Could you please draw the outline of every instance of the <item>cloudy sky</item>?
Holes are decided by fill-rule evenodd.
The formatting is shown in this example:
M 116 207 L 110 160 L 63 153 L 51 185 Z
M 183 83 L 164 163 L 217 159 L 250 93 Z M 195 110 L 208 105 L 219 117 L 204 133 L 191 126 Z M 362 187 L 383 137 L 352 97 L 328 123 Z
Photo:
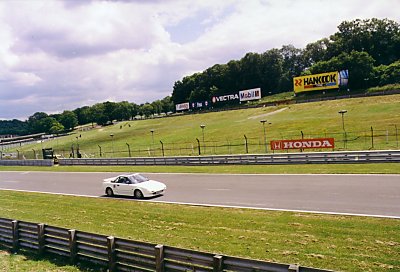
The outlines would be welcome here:
M 387 18 L 400 22 L 400 0 L 252 0 L 122 0 L 118 1 L 72 0 L 57 1 L 45 0 L 0 0 L 0 119 L 24 119 L 36 112 L 55 113 L 105 101 L 128 101 L 138 103 L 151 102 L 171 94 L 174 82 L 185 76 L 205 69 L 217 63 L 225 63 L 232 59 L 240 59 L 247 52 L 263 52 L 289 43 L 301 48 L 307 44 L 334 33 L 341 22 L 345 20 L 376 18 Z

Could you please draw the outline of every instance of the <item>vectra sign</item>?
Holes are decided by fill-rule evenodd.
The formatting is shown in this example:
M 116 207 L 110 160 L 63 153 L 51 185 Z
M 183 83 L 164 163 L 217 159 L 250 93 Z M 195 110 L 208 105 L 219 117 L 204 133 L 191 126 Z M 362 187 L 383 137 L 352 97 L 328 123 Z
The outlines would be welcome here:
M 220 96 L 216 96 L 212 97 L 212 102 L 214 103 L 230 101 L 237 100 L 239 99 L 239 96 L 236 92 L 236 94 L 232 94 Z
M 275 150 L 296 149 L 311 149 L 316 148 L 314 149 L 325 148 L 334 148 L 334 138 L 320 138 L 316 139 L 310 139 L 288 140 L 282 140 L 272 141 L 270 142 L 271 148 L 271 150 Z

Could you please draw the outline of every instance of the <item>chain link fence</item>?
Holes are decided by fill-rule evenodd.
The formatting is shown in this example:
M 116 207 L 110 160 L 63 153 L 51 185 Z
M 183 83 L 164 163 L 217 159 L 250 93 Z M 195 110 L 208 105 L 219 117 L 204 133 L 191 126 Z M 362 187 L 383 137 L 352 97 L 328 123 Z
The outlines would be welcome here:
M 79 144 L 75 143 L 68 148 L 53 148 L 56 155 L 61 158 L 106 158 L 129 157 L 148 157 L 173 156 L 225 155 L 234 154 L 254 154 L 310 151 L 314 152 L 323 151 L 377 150 L 394 150 L 399 149 L 399 137 L 397 129 L 374 129 L 372 126 L 369 130 L 359 131 L 325 132 L 316 133 L 299 131 L 298 132 L 280 133 L 269 136 L 251 137 L 244 135 L 240 138 L 232 139 L 217 139 L 197 138 L 192 141 L 178 142 L 174 142 L 160 141 L 151 143 L 147 145 L 137 145 L 128 142 L 124 143 L 118 142 L 106 145 L 97 145 L 97 149 L 91 145 L 87 147 L 84 143 Z M 296 149 L 273 151 L 268 143 L 273 140 L 315 139 L 318 138 L 335 138 L 335 147 L 331 149 L 308 149 L 304 150 Z M 21 150 L 16 149 L 16 151 L 8 152 L 2 145 L 0 153 L 1 159 L 7 159 L 10 155 L 15 159 L 43 159 L 42 149 Z

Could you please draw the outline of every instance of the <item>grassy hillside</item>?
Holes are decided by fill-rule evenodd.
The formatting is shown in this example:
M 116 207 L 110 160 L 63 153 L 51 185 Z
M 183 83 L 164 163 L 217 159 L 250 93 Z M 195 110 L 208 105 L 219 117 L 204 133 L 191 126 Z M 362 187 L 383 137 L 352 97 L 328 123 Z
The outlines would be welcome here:
M 305 138 L 328 137 L 334 137 L 337 150 L 397 149 L 395 124 L 400 129 L 400 95 L 385 96 L 328 101 L 302 104 L 283 105 L 272 107 L 257 108 L 199 114 L 191 114 L 171 117 L 123 122 L 111 126 L 94 128 L 86 127 L 76 131 L 72 135 L 32 145 L 23 146 L 18 148 L 19 152 L 27 158 L 33 158 L 34 149 L 37 155 L 42 147 L 51 147 L 64 156 L 69 157 L 72 145 L 75 150 L 78 144 L 83 157 L 99 157 L 101 152 L 103 157 L 129 157 L 129 148 L 132 156 L 162 156 L 161 141 L 163 142 L 165 155 L 198 155 L 198 138 L 202 155 L 207 154 L 241 154 L 246 153 L 244 134 L 248 138 L 248 153 L 265 153 L 264 132 L 261 120 L 267 120 L 265 127 L 267 141 L 281 139 L 301 139 L 301 130 Z M 337 112 L 343 109 L 348 110 L 344 117 L 346 138 L 342 128 L 342 116 Z M 205 125 L 204 131 L 199 127 Z

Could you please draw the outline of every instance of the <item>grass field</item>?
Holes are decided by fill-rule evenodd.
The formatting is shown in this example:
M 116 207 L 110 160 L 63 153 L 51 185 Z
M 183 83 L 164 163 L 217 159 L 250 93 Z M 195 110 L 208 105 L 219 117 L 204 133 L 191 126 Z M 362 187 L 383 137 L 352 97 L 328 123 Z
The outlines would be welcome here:
M 41 223 L 103 234 L 209 252 L 286 263 L 297 263 L 301 265 L 343 271 L 400 271 L 400 220 L 376 218 L 341 216 L 286 212 L 259 211 L 247 209 L 211 208 L 98 198 L 88 198 L 31 193 L 0 191 L 2 202 L 0 209 L 0 216 L 15 219 Z M 18 259 L 23 257 L 12 256 L 2 253 L 0 257 L 0 264 L 22 265 L 30 261 Z M 58 266 L 47 260 L 43 264 L 47 271 L 76 271 L 69 267 Z
M 76 131 L 71 135 L 40 143 L 18 147 L 18 151 L 27 158 L 33 158 L 35 149 L 36 154 L 40 154 L 39 150 L 43 147 L 51 147 L 64 156 L 68 158 L 72 146 L 76 149 L 78 145 L 84 157 L 100 157 L 100 150 L 103 157 L 129 157 L 129 149 L 132 156 L 162 156 L 162 142 L 166 156 L 179 155 L 198 155 L 198 138 L 202 154 L 237 154 L 246 152 L 244 134 L 248 138 L 248 153 L 261 153 L 265 152 L 264 130 L 260 120 L 267 120 L 265 127 L 266 140 L 289 139 L 300 139 L 302 131 L 304 138 L 329 137 L 335 138 L 336 144 L 335 150 L 343 150 L 346 144 L 346 150 L 362 150 L 375 149 L 398 149 L 398 135 L 396 136 L 396 127 L 400 128 L 400 94 L 374 97 L 347 99 L 301 104 L 282 105 L 280 106 L 186 115 L 172 117 L 122 122 L 115 125 L 81 131 Z M 337 112 L 343 109 L 348 111 L 344 116 L 346 136 L 343 132 L 341 115 Z M 204 131 L 200 127 L 201 123 L 205 125 Z

